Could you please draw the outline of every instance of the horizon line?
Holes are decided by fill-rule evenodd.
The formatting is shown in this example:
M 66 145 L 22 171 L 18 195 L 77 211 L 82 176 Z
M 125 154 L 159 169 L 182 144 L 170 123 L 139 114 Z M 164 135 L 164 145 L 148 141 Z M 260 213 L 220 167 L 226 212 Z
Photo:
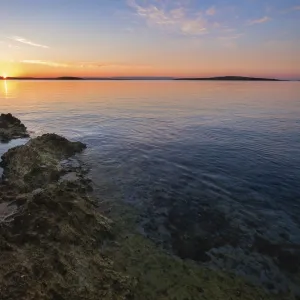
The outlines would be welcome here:
M 208 77 L 190 76 L 184 77 L 162 76 L 122 76 L 100 77 L 96 77 L 66 76 L 45 77 L 25 76 L 7 76 L 9 77 L 0 76 L 0 80 L 191 80 L 189 81 L 196 80 L 233 80 L 256 81 L 254 80 L 261 81 L 299 81 L 300 79 L 283 79 L 272 77 L 259 77 L 251 76 L 229 75 L 223 76 L 212 76 Z

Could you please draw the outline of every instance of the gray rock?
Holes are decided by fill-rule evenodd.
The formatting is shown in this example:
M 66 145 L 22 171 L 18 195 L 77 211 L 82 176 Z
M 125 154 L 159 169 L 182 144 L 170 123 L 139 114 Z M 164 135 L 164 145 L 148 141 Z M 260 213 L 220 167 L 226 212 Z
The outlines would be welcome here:
M 8 142 L 13 139 L 30 137 L 25 126 L 20 120 L 8 113 L 9 114 L 1 114 L 0 117 L 0 141 L 3 142 Z

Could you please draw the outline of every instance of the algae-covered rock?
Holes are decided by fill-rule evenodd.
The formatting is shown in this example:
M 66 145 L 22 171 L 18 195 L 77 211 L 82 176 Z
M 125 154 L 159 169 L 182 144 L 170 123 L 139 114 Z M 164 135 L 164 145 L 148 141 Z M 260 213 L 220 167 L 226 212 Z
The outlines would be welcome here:
M 13 148 L 3 155 L 4 180 L 0 188 L 0 300 L 21 299 L 32 300 L 92 299 L 114 300 L 129 299 L 133 289 L 134 280 L 120 272 L 115 271 L 114 262 L 100 251 L 101 247 L 106 241 L 115 238 L 112 230 L 113 222 L 98 212 L 95 202 L 87 194 L 89 181 L 85 177 L 82 169 L 78 163 L 76 167 L 66 163 L 67 158 L 85 148 L 84 144 L 71 142 L 66 139 L 54 134 L 48 134 L 29 141 L 26 145 Z M 77 179 L 71 181 L 69 177 Z M 64 163 L 59 162 L 63 159 Z
M 3 178 L 9 182 L 15 188 L 26 190 L 30 190 L 43 187 L 49 184 L 49 183 L 57 181 L 64 171 L 60 164 L 60 160 L 67 158 L 81 151 L 87 147 L 79 142 L 71 142 L 64 138 L 55 134 L 46 134 L 31 140 L 25 145 L 16 147 L 11 149 L 3 155 L 1 165 L 4 169 Z
M 114 270 L 113 262 L 100 252 L 100 247 L 105 240 L 112 238 L 111 228 L 112 222 L 97 212 L 91 201 L 80 190 L 80 186 L 72 184 L 52 185 L 33 194 L 24 195 L 23 201 L 11 222 L 1 224 L 0 231 L 0 258 L 1 262 L 0 271 L 0 299 L 126 299 L 131 294 L 131 282 L 130 278 Z
M 7 142 L 13 139 L 20 138 L 24 138 L 29 137 L 29 135 L 25 126 L 20 120 L 8 113 L 9 114 L 1 114 L 0 117 L 0 141 L 3 142 Z

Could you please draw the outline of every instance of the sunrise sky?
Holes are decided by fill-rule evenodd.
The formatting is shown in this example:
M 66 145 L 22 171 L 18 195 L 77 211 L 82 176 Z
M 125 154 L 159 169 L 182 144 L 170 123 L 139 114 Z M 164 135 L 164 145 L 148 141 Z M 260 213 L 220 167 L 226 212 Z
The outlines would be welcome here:
M 0 36 L 0 76 L 78 76 L 89 77 L 120 76 L 206 76 L 229 75 L 262 76 L 285 78 L 300 78 L 300 0 L 147 0 L 11 0 L 7 1 L 1 0 L 0 17 L 1 23 Z

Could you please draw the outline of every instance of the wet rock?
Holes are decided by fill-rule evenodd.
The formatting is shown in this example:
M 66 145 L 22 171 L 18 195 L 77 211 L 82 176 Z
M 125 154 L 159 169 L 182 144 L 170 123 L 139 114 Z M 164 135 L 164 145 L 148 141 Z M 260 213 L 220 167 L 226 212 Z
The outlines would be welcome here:
M 2 156 L 2 161 L 0 165 L 4 168 L 3 179 L 9 181 L 13 188 L 23 189 L 25 191 L 44 187 L 50 183 L 58 181 L 60 177 L 64 172 L 64 168 L 59 162 L 85 149 L 87 146 L 79 142 L 71 142 L 64 138 L 55 134 L 45 134 L 32 140 L 31 140 L 25 145 L 16 147 L 11 149 Z
M 113 222 L 98 212 L 95 208 L 95 201 L 89 197 L 87 193 L 89 181 L 85 178 L 78 163 L 74 169 L 69 164 L 67 169 L 60 162 L 83 150 L 87 146 L 78 142 L 71 142 L 66 139 L 55 134 L 47 134 L 29 141 L 26 145 L 13 148 L 3 155 L 1 164 L 4 169 L 4 180 L 0 186 L 0 300 L 17 299 L 39 299 L 43 300 L 58 299 L 83 299 L 124 300 L 130 298 L 135 282 L 130 277 L 116 271 L 112 260 L 101 252 L 101 245 L 108 240 L 114 239 Z
M 69 182 L 76 182 L 76 181 L 81 179 L 79 178 L 77 173 L 75 172 L 70 172 L 64 175 L 60 178 L 60 182 L 68 181 Z
M 17 206 L 12 203 L 8 202 L 3 202 L 5 203 L 0 203 L 0 223 L 7 222 L 11 219 L 16 212 L 17 210 Z
M 8 113 L 9 114 L 1 114 L 0 117 L 0 141 L 3 142 L 8 142 L 13 139 L 20 138 L 24 138 L 29 137 L 29 135 L 25 126 L 20 120 Z

